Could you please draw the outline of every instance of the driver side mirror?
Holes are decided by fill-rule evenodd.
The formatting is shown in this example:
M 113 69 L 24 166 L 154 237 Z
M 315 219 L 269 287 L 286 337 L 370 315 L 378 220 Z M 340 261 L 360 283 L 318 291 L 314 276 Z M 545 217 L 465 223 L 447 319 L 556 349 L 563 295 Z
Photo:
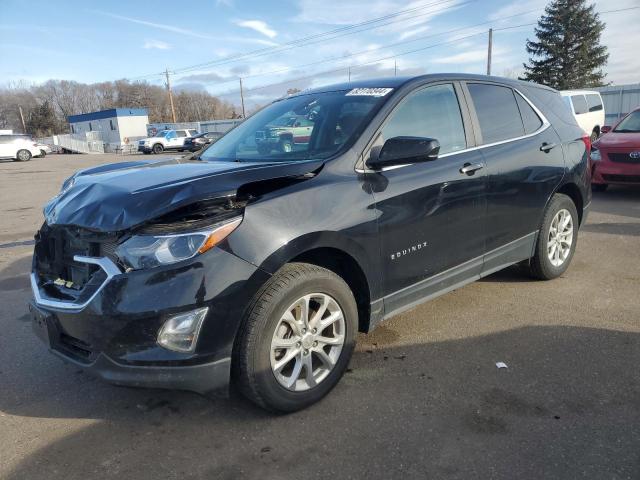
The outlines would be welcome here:
M 438 140 L 430 138 L 421 137 L 400 136 L 387 139 L 382 147 L 372 147 L 370 157 L 366 163 L 369 168 L 376 170 L 391 166 L 425 162 L 436 160 L 438 157 L 440 146 Z
M 608 125 L 603 125 L 600 130 L 601 134 L 604 134 L 610 132 L 612 129 L 612 127 Z

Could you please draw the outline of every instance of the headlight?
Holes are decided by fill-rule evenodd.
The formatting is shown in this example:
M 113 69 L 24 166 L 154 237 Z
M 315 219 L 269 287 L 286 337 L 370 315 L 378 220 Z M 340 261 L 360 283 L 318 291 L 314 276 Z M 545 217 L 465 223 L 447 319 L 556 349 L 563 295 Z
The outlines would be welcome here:
M 116 255 L 130 268 L 136 270 L 171 264 L 189 259 L 214 247 L 235 230 L 243 219 L 239 217 L 232 220 L 213 225 L 209 230 L 191 233 L 168 235 L 140 235 L 131 237 L 116 249 Z
M 594 148 L 592 146 L 591 154 L 590 152 L 590 157 L 592 161 L 601 161 L 601 154 L 599 150 L 600 149 Z

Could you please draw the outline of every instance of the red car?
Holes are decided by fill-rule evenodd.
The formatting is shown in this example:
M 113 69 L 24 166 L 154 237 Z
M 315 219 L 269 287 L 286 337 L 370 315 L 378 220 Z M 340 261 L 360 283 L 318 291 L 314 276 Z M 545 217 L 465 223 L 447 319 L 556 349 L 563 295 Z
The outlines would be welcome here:
M 640 185 L 640 107 L 627 115 L 611 129 L 604 126 L 602 130 L 607 132 L 594 143 L 591 151 L 592 167 L 592 190 L 597 191 L 604 191 L 611 184 L 633 184 Z

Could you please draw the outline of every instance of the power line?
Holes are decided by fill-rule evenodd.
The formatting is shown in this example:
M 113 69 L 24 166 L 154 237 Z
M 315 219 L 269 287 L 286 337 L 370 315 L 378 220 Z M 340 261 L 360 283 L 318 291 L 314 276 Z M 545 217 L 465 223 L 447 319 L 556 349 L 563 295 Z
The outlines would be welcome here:
M 275 86 L 287 84 L 319 76 L 364 66 L 429 49 L 486 34 L 486 30 L 447 41 L 440 42 L 416 49 L 398 53 L 359 64 L 344 66 L 339 68 L 317 72 L 313 74 L 251 88 L 252 89 L 244 89 L 245 94 Z M 540 9 L 530 11 L 505 17 L 467 27 L 464 27 L 437 34 L 431 35 L 431 37 L 473 28 L 480 26 L 539 11 Z M 537 22 L 496 28 L 492 31 L 503 31 L 528 26 L 537 25 Z M 616 13 L 631 10 L 640 9 L 640 7 L 631 7 L 627 8 L 598 12 L 602 14 Z M 218 97 L 234 96 L 239 94 L 239 90 L 215 95 Z M 395 46 L 400 43 L 410 43 L 406 41 L 379 47 L 380 50 L 391 46 Z M 310 64 L 309 64 L 291 68 L 301 68 Z M 360 52 L 349 56 L 353 56 L 365 52 Z M 268 73 L 256 75 L 257 76 L 268 75 Z M 325 62 L 325 61 L 314 62 L 314 64 Z M 413 41 L 420 40 L 415 38 Z
M 296 39 L 277 46 L 258 49 L 244 53 L 235 54 L 224 58 L 176 69 L 171 73 L 184 73 L 205 67 L 230 63 L 250 58 L 255 58 L 280 53 L 284 51 L 303 46 L 320 43 L 338 38 L 342 36 L 366 31 L 386 26 L 390 24 L 414 19 L 418 17 L 444 12 L 444 11 L 477 1 L 478 0 L 467 0 L 461 3 L 456 3 L 440 10 L 431 11 L 405 18 L 396 19 L 386 23 L 366 28 L 353 32 L 343 33 L 341 36 L 336 34 L 372 24 L 418 11 L 427 8 L 453 2 L 459 2 L 459 0 L 440 0 L 433 2 L 410 8 L 358 23 L 349 25 L 332 30 Z M 131 80 L 136 80 L 163 75 L 165 72 L 160 72 L 131 78 Z M 324 39 L 322 38 L 330 35 L 334 35 L 333 37 Z M 315 40 L 322 39 L 311 43 L 308 43 L 309 40 Z

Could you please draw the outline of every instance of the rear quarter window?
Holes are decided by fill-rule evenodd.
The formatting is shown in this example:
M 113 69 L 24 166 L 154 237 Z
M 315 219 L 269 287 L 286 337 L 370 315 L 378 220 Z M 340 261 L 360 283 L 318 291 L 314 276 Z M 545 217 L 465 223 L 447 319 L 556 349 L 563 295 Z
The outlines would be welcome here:
M 543 123 L 538 115 L 524 98 L 520 94 L 516 93 L 516 98 L 524 126 L 525 134 L 533 133 L 541 127 Z

